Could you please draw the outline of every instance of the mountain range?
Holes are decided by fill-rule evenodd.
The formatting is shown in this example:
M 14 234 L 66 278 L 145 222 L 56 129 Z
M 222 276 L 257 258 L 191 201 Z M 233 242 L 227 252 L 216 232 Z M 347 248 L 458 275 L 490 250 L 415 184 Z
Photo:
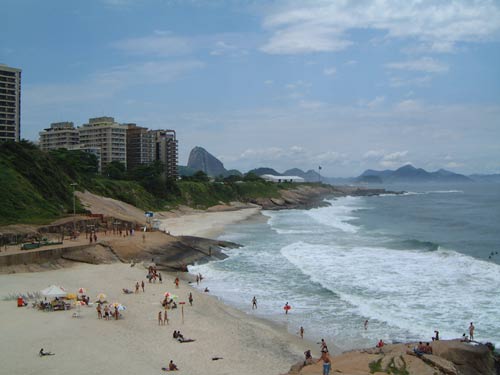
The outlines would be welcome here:
M 261 176 L 265 174 L 270 174 L 278 176 L 298 176 L 303 178 L 307 182 L 316 182 L 321 181 L 325 183 L 336 184 L 351 184 L 355 183 L 368 184 L 385 184 L 432 183 L 456 183 L 479 182 L 500 183 L 500 174 L 483 175 L 479 174 L 475 174 L 467 176 L 442 169 L 432 172 L 407 164 L 395 170 L 375 170 L 371 169 L 365 170 L 362 174 L 357 177 L 348 178 L 328 177 L 321 175 L 315 170 L 304 171 L 298 168 L 289 169 L 281 173 L 272 168 L 266 167 L 255 168 L 247 172 Z M 202 171 L 211 177 L 236 175 L 240 176 L 244 174 L 237 170 L 227 170 L 224 166 L 222 162 L 202 147 L 197 146 L 191 150 L 187 166 L 179 166 L 180 175 L 191 175 L 198 171 Z

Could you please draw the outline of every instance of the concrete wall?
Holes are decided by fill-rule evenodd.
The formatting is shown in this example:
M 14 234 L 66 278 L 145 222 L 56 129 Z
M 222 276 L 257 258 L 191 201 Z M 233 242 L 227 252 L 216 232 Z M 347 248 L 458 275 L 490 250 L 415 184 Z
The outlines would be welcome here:
M 13 254 L 0 254 L 0 267 L 16 265 L 31 264 L 39 264 L 55 260 L 60 259 L 62 255 L 66 252 L 70 251 L 81 250 L 89 248 L 88 243 L 87 245 L 67 247 L 63 247 L 51 249 L 28 250 L 21 252 Z

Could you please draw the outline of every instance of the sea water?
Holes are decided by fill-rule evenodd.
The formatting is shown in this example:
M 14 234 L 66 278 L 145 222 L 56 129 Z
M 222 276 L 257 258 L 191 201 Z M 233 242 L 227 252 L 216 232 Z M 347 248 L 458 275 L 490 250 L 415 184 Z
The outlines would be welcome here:
M 220 239 L 241 243 L 243 247 L 226 251 L 228 259 L 191 266 L 190 272 L 203 274 L 205 278 L 199 288 L 209 287 L 211 293 L 225 302 L 251 314 L 285 324 L 290 332 L 297 333 L 300 326 L 304 327 L 308 338 L 317 341 L 323 337 L 342 350 L 374 346 L 379 339 L 389 342 L 429 341 L 437 329 L 442 338 L 458 338 L 467 333 L 470 322 L 475 322 L 475 339 L 500 344 L 500 186 L 471 183 L 463 186 L 441 187 L 422 185 L 391 188 L 405 189 L 406 194 L 369 197 L 346 197 L 330 200 L 331 206 L 307 210 L 262 211 L 265 219 L 230 225 Z M 293 307 L 286 316 L 283 307 L 287 301 Z M 252 310 L 252 297 L 257 297 L 258 309 Z M 370 321 L 365 331 L 364 320 Z

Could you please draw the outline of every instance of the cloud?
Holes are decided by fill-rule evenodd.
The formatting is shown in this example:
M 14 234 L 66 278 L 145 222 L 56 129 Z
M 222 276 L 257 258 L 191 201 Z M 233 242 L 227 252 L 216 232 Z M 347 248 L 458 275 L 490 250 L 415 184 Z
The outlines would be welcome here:
M 330 68 L 325 68 L 323 71 L 324 75 L 331 76 L 335 75 L 336 73 L 336 68 L 334 67 L 328 67 Z
M 493 38 L 500 29 L 500 8 L 498 3 L 494 1 L 471 2 L 426 0 L 408 0 L 403 2 L 395 0 L 367 0 L 363 1 L 337 1 L 333 2 L 321 1 L 304 3 L 296 1 L 290 1 L 269 7 L 263 22 L 263 28 L 271 33 L 269 40 L 261 47 L 262 51 L 271 54 L 296 54 L 339 51 L 347 48 L 353 44 L 349 37 L 349 31 L 364 29 L 382 32 L 385 39 L 407 40 L 425 47 L 428 51 L 439 52 L 451 52 L 458 42 L 481 42 Z
M 308 109 L 312 109 L 312 110 L 320 108 L 324 106 L 326 104 L 324 103 L 319 101 L 301 100 L 299 101 L 299 105 L 301 108 Z
M 395 106 L 396 111 L 403 112 L 413 112 L 422 111 L 423 107 L 423 104 L 418 100 L 408 99 L 398 102 Z
M 365 153 L 362 157 L 362 159 L 368 162 L 375 162 L 379 166 L 385 168 L 396 168 L 402 165 L 411 164 L 411 163 L 405 160 L 409 152 L 408 150 L 401 151 L 397 151 L 388 153 L 384 150 L 370 150 Z
M 23 91 L 23 99 L 32 106 L 67 103 L 76 103 L 111 98 L 120 91 L 132 86 L 143 85 L 147 84 L 151 85 L 167 83 L 180 78 L 185 74 L 190 71 L 202 68 L 204 64 L 195 60 L 185 60 L 183 61 L 154 61 L 116 66 L 104 71 L 99 72 L 89 75 L 82 82 L 38 85 L 27 85 Z
M 423 57 L 417 60 L 398 62 L 394 62 L 386 64 L 386 67 L 392 69 L 415 71 L 430 73 L 440 73 L 448 71 L 449 66 L 430 57 Z
M 431 82 L 431 76 L 426 75 L 428 76 L 425 76 L 413 78 L 391 77 L 390 80 L 389 85 L 392 87 L 416 86 L 419 87 L 428 87 Z
M 176 36 L 168 32 L 160 31 L 156 31 L 154 35 L 142 37 L 125 39 L 120 41 L 115 42 L 111 45 L 117 49 L 129 54 L 136 55 L 173 56 L 186 55 L 193 50 L 192 42 L 187 38 Z

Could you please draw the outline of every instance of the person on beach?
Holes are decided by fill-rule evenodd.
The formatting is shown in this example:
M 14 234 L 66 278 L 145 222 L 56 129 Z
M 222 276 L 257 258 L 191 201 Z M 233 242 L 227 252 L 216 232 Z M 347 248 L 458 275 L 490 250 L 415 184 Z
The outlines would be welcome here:
M 169 322 L 167 312 L 165 309 L 164 314 L 163 321 L 163 325 L 167 324 L 167 326 Z
M 97 312 L 98 319 L 102 319 L 102 312 L 101 305 L 102 304 L 98 303 L 96 308 Z
M 200 282 L 199 275 L 196 275 L 196 282 L 198 286 L 199 284 L 199 280 Z
M 439 339 L 439 331 L 436 330 L 434 331 L 435 335 L 436 336 L 432 337 L 432 341 L 438 341 Z
M 179 279 L 180 278 L 176 277 L 174 282 L 176 286 L 176 288 L 179 288 Z
M 302 325 L 299 330 L 299 334 L 302 339 L 303 339 L 304 333 L 304 329 Z
M 119 314 L 118 307 L 116 306 L 114 307 L 115 311 L 114 313 L 115 317 L 115 320 L 118 320 L 119 318 Z
M 364 323 L 364 329 L 367 330 L 368 324 L 368 319 L 366 319 Z
M 44 350 L 42 347 L 39 352 L 39 356 L 48 356 L 55 355 L 55 353 L 48 352 L 44 352 Z
M 163 325 L 162 313 L 161 310 L 158 314 L 158 325 Z
M 323 375 L 329 375 L 331 366 L 331 361 L 329 357 L 328 352 L 322 352 L 322 354 L 320 358 L 317 362 L 318 363 L 321 361 L 323 361 Z
M 257 300 L 255 296 L 254 296 L 252 300 L 252 309 L 257 309 Z
M 145 291 L 145 284 L 143 280 L 141 282 L 141 286 L 144 293 Z
M 310 351 L 309 349 L 304 352 L 305 358 L 303 365 L 305 366 L 308 365 L 313 364 L 313 358 L 311 353 L 311 349 Z
M 139 288 L 140 286 L 139 282 L 136 282 L 135 289 L 135 293 L 138 293 L 139 292 Z
M 326 343 L 324 339 L 322 337 L 320 344 L 320 349 L 322 353 L 328 353 L 328 348 Z
M 192 306 L 193 301 L 193 297 L 191 291 L 189 294 L 188 300 L 191 306 Z
M 474 335 L 475 325 L 474 327 L 473 322 L 471 322 L 469 328 L 469 336 L 470 340 L 474 340 Z
M 171 360 L 169 364 L 169 371 L 179 370 L 177 366 L 173 363 L 173 360 Z
M 159 283 L 162 283 L 162 277 L 160 271 L 158 274 Z
M 109 320 L 109 307 L 107 304 L 104 309 L 104 316 L 105 320 Z

